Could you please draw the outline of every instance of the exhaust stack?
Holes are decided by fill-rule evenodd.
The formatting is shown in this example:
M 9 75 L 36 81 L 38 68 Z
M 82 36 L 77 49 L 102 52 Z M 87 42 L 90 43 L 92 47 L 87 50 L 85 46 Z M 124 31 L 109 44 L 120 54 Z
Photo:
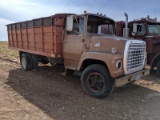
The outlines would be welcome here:
M 126 13 L 124 14 L 126 18 L 125 24 L 125 28 L 123 28 L 123 37 L 128 38 L 129 34 L 128 21 L 128 14 Z
M 128 14 L 126 12 L 125 15 L 126 19 L 125 24 L 125 28 L 128 28 Z

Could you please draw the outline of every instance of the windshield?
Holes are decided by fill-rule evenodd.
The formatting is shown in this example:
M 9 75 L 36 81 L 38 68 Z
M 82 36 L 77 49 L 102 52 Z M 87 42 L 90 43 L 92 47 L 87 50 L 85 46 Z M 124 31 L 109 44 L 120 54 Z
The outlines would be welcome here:
M 148 24 L 148 27 L 149 33 L 154 34 L 159 34 L 160 33 L 159 28 L 160 27 L 156 24 Z
M 88 33 L 101 34 L 109 34 L 113 35 L 114 33 L 114 23 L 115 25 L 114 21 L 110 20 L 106 18 L 99 17 L 97 16 L 90 15 L 88 16 L 87 31 Z

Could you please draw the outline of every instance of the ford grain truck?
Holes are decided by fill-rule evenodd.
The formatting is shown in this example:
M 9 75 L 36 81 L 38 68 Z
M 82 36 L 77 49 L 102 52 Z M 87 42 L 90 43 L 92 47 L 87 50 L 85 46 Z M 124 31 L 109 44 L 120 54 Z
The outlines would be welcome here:
M 84 89 L 90 96 L 98 98 L 104 98 L 110 94 L 114 87 L 119 87 L 128 83 L 138 80 L 143 76 L 149 74 L 148 70 L 145 69 L 146 59 L 146 43 L 141 40 L 125 39 L 127 38 L 119 37 L 115 36 L 115 21 L 112 19 L 103 15 L 99 14 L 84 13 L 79 15 L 73 14 L 56 14 L 52 16 L 48 17 L 39 18 L 27 21 L 20 22 L 7 25 L 8 35 L 9 48 L 15 49 L 19 50 L 20 61 L 22 68 L 26 71 L 31 70 L 37 68 L 39 62 L 46 64 L 49 62 L 53 64 L 54 63 L 63 64 L 65 68 L 65 72 L 70 71 L 74 71 L 78 72 L 81 77 L 81 84 Z M 104 34 L 101 30 L 102 26 L 105 26 L 107 29 Z
M 146 42 L 147 56 L 147 65 L 148 63 L 151 67 L 150 66 L 150 71 L 152 74 L 155 70 L 158 76 L 160 76 L 160 22 L 157 21 L 157 18 L 152 19 L 150 16 L 148 16 L 145 18 L 138 19 L 128 22 L 128 16 L 126 13 L 126 21 L 117 21 L 116 24 L 116 32 L 117 36 L 123 36 L 125 37 L 126 35 L 135 39 L 141 39 L 145 41 Z M 127 34 L 123 34 L 125 30 L 129 32 Z

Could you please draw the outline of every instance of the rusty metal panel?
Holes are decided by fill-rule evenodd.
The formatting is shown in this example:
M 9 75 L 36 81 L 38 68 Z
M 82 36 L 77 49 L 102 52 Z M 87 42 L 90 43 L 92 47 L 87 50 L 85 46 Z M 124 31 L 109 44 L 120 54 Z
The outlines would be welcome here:
M 50 57 L 58 57 L 56 56 L 62 57 L 62 35 L 65 24 L 65 19 L 68 14 L 57 14 L 57 15 L 49 17 L 34 19 L 29 21 L 25 21 L 17 23 L 7 25 L 8 34 L 9 46 L 10 47 L 24 51 L 38 54 L 43 55 Z
M 21 40 L 21 36 L 20 29 L 18 29 L 17 31 L 16 29 L 16 34 L 17 38 L 16 36 L 17 42 L 17 47 L 20 48 L 21 48 L 22 45 L 21 42 L 22 44 Z
M 41 43 L 42 41 L 42 35 L 40 34 L 35 34 L 35 42 L 37 43 Z
M 43 21 L 43 26 L 49 26 L 53 25 L 52 18 L 51 17 L 47 17 L 42 19 Z
M 16 29 L 15 28 L 15 24 L 12 24 L 11 27 L 12 30 Z
M 34 28 L 35 34 L 40 33 L 38 34 L 42 34 L 42 32 L 41 27 L 36 27 L 38 28 Z
M 46 33 L 50 33 L 51 31 L 51 27 L 43 27 L 43 32 Z
M 26 28 L 27 24 L 27 22 L 21 22 L 21 28 Z
M 35 19 L 34 22 L 34 27 L 37 27 L 42 26 L 42 19 L 40 17 L 39 19 Z
M 55 25 L 58 25 L 63 26 L 64 24 L 64 19 L 59 18 L 55 18 Z
M 32 33 L 33 35 L 33 28 L 28 28 L 27 31 L 28 34 Z
M 36 51 L 44 52 L 43 49 L 39 48 L 36 48 Z
M 33 21 L 27 21 L 27 28 L 33 28 Z
M 42 42 L 37 42 L 39 43 L 36 43 L 35 47 L 36 45 L 36 50 L 38 48 L 39 49 L 43 49 L 43 45 Z
M 57 52 L 58 54 L 62 54 L 62 43 L 58 43 L 60 44 L 57 44 Z
M 47 42 L 49 43 L 44 43 L 44 48 L 54 49 L 53 48 L 53 44 L 52 46 L 51 42 Z

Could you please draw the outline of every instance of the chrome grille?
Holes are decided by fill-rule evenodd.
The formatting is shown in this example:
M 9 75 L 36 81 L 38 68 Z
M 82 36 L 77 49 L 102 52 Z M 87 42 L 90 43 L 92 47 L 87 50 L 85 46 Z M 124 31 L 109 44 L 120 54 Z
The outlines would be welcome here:
M 144 68 L 146 57 L 146 43 L 144 41 L 138 40 L 127 40 L 126 43 L 124 53 L 123 66 L 124 64 L 124 71 L 125 75 L 141 70 Z
M 128 53 L 127 60 L 127 64 L 126 68 L 127 66 L 127 71 L 133 70 L 134 69 L 143 68 L 145 58 L 146 46 L 145 44 L 135 43 L 131 43 L 129 44 Z

